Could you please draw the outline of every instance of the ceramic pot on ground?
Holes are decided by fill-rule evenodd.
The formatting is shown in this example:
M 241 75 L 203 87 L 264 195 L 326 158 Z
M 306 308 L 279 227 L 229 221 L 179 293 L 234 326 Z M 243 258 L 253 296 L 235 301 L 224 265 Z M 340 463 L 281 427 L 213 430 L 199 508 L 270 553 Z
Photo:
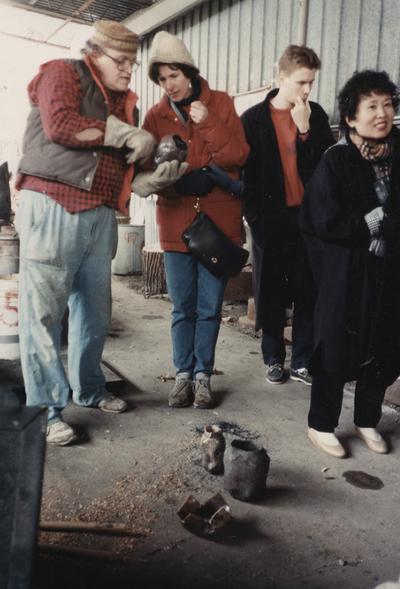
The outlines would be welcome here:
M 204 431 L 202 435 L 200 443 L 202 452 L 202 464 L 205 469 L 212 474 L 216 475 L 224 472 L 223 458 L 226 445 L 224 436 L 220 428 L 216 425 L 204 426 Z
M 265 495 L 266 487 L 266 480 L 268 473 L 270 460 L 264 448 L 260 445 L 253 441 L 237 439 L 233 439 L 227 446 L 224 458 L 224 488 L 235 498 L 244 501 L 248 501 L 260 499 Z

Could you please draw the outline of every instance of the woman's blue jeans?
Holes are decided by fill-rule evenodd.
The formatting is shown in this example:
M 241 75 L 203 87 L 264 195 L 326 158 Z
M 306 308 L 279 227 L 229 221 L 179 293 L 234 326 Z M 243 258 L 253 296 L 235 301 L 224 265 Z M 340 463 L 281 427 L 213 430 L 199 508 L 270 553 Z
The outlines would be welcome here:
M 111 316 L 111 261 L 116 251 L 117 237 L 117 227 L 114 210 L 104 206 L 74 214 L 68 213 L 60 204 L 43 194 L 23 189 L 16 220 L 20 240 L 19 329 L 22 368 L 28 405 L 47 406 L 49 421 L 59 419 L 61 410 L 67 405 L 71 386 L 75 403 L 86 406 L 95 406 L 104 396 L 105 379 L 100 367 L 101 358 Z M 60 356 L 60 341 L 62 320 L 68 305 L 69 311 L 68 352 L 68 380 Z
M 164 252 L 164 259 L 168 291 L 173 304 L 171 332 L 173 348 L 173 360 L 177 373 L 186 372 L 193 376 L 200 372 L 208 374 L 212 373 L 214 365 L 215 349 L 219 331 L 224 290 L 226 285 L 226 279 L 213 276 L 210 272 L 189 253 L 171 252 Z

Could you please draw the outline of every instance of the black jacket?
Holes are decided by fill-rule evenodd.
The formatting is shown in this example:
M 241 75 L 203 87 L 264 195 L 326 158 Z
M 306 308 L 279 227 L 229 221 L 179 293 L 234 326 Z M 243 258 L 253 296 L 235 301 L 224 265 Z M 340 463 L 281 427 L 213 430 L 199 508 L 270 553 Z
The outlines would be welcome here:
M 282 241 L 288 238 L 299 242 L 299 247 L 302 247 L 300 235 L 292 235 L 291 227 L 297 232 L 297 220 L 290 218 L 297 214 L 297 208 L 289 210 L 286 204 L 283 172 L 275 130 L 270 113 L 269 103 L 279 90 L 275 89 L 269 92 L 265 100 L 249 109 L 241 117 L 244 127 L 247 141 L 250 147 L 250 153 L 244 169 L 244 183 L 245 216 L 252 230 L 254 259 L 253 266 L 253 283 L 256 306 L 256 328 L 273 329 L 277 314 L 277 310 L 283 297 L 291 299 L 290 293 L 286 291 L 284 281 L 274 278 L 270 268 L 281 263 Z M 335 142 L 329 124 L 327 114 L 317 103 L 310 102 L 311 109 L 309 137 L 304 141 L 298 139 L 296 146 L 297 151 L 298 171 L 305 187 L 325 150 Z M 305 275 L 305 288 L 312 289 Z
M 395 141 L 391 179 L 391 196 L 385 207 L 387 216 L 383 226 L 384 236 L 387 242 L 387 254 L 385 258 L 378 258 L 369 252 L 370 238 L 364 215 L 379 204 L 374 188 L 375 175 L 372 165 L 361 156 L 358 149 L 345 138 L 326 152 L 307 187 L 299 217 L 299 223 L 307 245 L 311 265 L 318 288 L 318 293 L 314 316 L 315 336 L 311 369 L 315 372 L 322 368 L 332 377 L 345 380 L 356 379 L 362 365 L 371 362 L 387 387 L 400 372 L 400 132 L 395 128 L 392 132 Z

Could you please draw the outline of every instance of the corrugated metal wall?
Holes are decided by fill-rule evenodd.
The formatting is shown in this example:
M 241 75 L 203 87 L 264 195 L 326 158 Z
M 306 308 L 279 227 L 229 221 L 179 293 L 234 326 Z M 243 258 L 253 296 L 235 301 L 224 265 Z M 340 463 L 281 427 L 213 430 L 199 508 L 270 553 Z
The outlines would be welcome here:
M 287 44 L 298 42 L 298 25 L 300 18 L 301 0 L 210 0 L 179 19 L 161 27 L 181 37 L 187 45 L 200 69 L 202 75 L 207 78 L 211 87 L 227 91 L 232 95 L 254 91 L 271 83 L 276 72 L 275 64 Z M 386 69 L 395 81 L 399 82 L 400 60 L 400 36 L 398 31 L 400 20 L 400 0 L 309 0 L 306 44 L 314 48 L 321 58 L 322 66 L 312 97 L 322 104 L 331 117 L 331 123 L 336 122 L 335 100 L 338 90 L 354 70 L 368 67 Z M 136 88 L 140 98 L 141 111 L 146 112 L 160 97 L 159 88 L 147 80 L 148 49 L 154 32 L 142 41 L 141 58 L 142 66 L 137 75 Z
M 208 80 L 212 88 L 228 91 L 234 97 L 239 112 L 263 98 L 266 86 L 273 84 L 276 73 L 276 62 L 287 45 L 299 42 L 299 28 L 302 0 L 209 0 L 181 18 L 162 27 L 183 39 L 199 67 L 202 75 Z M 345 81 L 355 69 L 374 68 L 385 69 L 395 82 L 399 83 L 400 65 L 400 36 L 398 31 L 400 20 L 400 0 L 309 0 L 305 43 L 317 52 L 322 62 L 322 69 L 318 75 L 312 97 L 320 103 L 328 113 L 332 124 L 338 123 L 335 108 L 336 95 Z M 137 72 L 134 86 L 140 98 L 140 109 L 142 116 L 161 96 L 160 88 L 147 79 L 148 52 L 155 30 L 141 44 L 141 67 Z M 154 199 L 147 199 L 146 210 L 146 244 L 155 241 L 157 233 L 154 212 Z

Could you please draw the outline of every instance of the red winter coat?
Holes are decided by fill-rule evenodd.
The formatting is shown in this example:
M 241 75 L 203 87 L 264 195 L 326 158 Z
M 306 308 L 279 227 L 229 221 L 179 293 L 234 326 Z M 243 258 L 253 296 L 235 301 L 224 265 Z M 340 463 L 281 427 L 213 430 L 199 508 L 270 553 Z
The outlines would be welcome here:
M 201 84 L 201 93 L 199 99 L 208 109 L 208 116 L 202 123 L 196 124 L 189 120 L 186 126 L 179 120 L 170 105 L 166 94 L 146 115 L 143 128 L 150 132 L 159 142 L 166 134 L 178 134 L 188 145 L 187 161 L 190 165 L 188 171 L 203 167 L 212 162 L 222 167 L 234 178 L 238 178 L 239 168 L 244 165 L 249 152 L 241 122 L 235 111 L 232 99 L 224 92 L 212 90 L 204 79 L 200 78 Z M 157 203 L 157 222 L 159 226 L 160 243 L 163 250 L 184 252 L 188 251 L 181 238 L 183 232 L 197 215 L 194 206 L 197 200 L 194 196 L 168 199 L 160 194 Z M 228 236 L 237 243 L 241 243 L 242 211 L 242 204 L 239 198 L 232 196 L 218 187 L 214 187 L 208 195 L 199 199 L 201 211 L 206 212 Z

